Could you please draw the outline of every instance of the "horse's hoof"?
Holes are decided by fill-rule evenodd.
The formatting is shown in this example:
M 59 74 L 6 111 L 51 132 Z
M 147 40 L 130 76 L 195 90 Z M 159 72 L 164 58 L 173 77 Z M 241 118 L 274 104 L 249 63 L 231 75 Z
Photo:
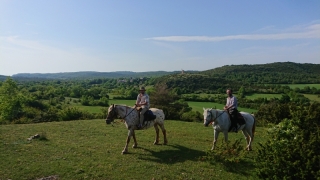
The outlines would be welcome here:
M 129 151 L 122 151 L 122 155 L 125 154 L 129 153 L 127 152 Z
M 157 145 L 160 143 L 156 141 L 152 144 Z
M 164 143 L 162 144 L 167 145 L 168 143 L 168 141 L 164 141 Z
M 132 148 L 137 148 L 138 146 L 137 145 L 133 145 Z

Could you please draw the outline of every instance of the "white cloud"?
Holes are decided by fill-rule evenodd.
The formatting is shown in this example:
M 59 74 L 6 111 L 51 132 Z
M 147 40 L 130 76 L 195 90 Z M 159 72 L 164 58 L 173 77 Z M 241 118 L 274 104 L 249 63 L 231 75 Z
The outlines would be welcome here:
M 296 39 L 319 39 L 320 37 L 320 24 L 314 24 L 309 26 L 296 31 L 296 32 L 281 33 L 269 34 L 246 34 L 240 35 L 218 36 L 212 36 L 214 37 L 208 36 L 171 36 L 157 37 L 145 38 L 145 40 L 163 41 L 178 42 L 189 42 L 193 41 L 208 42 L 216 42 L 220 41 L 237 40 L 275 40 Z

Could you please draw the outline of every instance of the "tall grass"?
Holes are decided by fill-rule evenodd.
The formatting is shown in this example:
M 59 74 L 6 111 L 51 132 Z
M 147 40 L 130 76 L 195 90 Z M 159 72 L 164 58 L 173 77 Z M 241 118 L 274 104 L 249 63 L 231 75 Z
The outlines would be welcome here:
M 121 152 L 125 144 L 127 133 L 125 126 L 119 121 L 111 125 L 106 126 L 104 120 L 84 120 L 80 121 L 56 122 L 33 124 L 24 124 L 4 125 L 0 126 L 0 179 L 33 179 L 51 176 L 57 176 L 61 179 L 158 179 L 258 179 L 253 172 L 255 151 L 250 152 L 251 157 L 242 163 L 235 163 L 232 171 L 227 170 L 219 162 L 205 161 L 201 159 L 212 146 L 213 134 L 213 128 L 206 128 L 200 123 L 166 120 L 165 124 L 169 141 L 168 145 L 153 145 L 155 133 L 154 129 L 150 129 L 142 131 L 136 131 L 136 135 L 139 147 L 135 149 L 129 147 L 129 154 L 121 155 Z M 258 127 L 253 145 L 253 149 L 259 146 L 256 143 L 265 141 L 264 136 L 265 129 Z M 42 134 L 45 133 L 46 140 L 34 139 L 28 142 L 27 138 L 35 134 Z M 229 137 L 231 141 L 244 137 L 239 133 L 229 133 Z M 223 141 L 221 136 L 218 143 Z M 129 146 L 132 147 L 132 140 Z

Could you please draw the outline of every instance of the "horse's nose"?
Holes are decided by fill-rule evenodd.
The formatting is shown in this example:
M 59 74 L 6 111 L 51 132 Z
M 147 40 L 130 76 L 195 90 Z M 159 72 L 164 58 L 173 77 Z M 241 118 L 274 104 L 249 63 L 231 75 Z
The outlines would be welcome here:
M 110 119 L 106 119 L 106 124 L 110 124 L 111 122 L 111 120 Z

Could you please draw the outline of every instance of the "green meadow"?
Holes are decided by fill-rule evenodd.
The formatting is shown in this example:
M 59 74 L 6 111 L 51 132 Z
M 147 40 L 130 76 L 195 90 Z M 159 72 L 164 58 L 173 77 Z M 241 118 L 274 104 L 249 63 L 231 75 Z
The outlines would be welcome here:
M 257 127 L 253 144 L 253 151 L 248 152 L 245 161 L 232 164 L 232 168 L 228 167 L 222 163 L 213 161 L 209 162 L 202 158 L 211 147 L 213 138 L 213 127 L 204 127 L 202 123 L 174 121 L 175 120 L 166 120 L 165 125 L 167 131 L 168 141 L 168 145 L 153 145 L 155 134 L 154 128 L 141 131 L 136 131 L 136 135 L 138 143 L 138 148 L 131 148 L 134 140 L 131 140 L 129 147 L 129 154 L 121 155 L 123 149 L 126 141 L 127 131 L 124 124 L 118 120 L 112 125 L 106 125 L 104 120 L 79 120 L 77 121 L 55 122 L 32 124 L 20 124 L 4 125 L 0 126 L 0 179 L 36 179 L 51 176 L 55 176 L 62 180 L 97 179 L 245 179 L 258 179 L 254 170 L 255 166 L 254 158 L 257 152 L 258 144 L 266 141 L 266 128 Z M 238 139 L 242 140 L 242 144 L 245 148 L 245 141 L 241 133 L 229 133 L 229 140 L 233 142 Z M 27 138 L 36 134 L 40 134 L 40 138 L 29 141 Z M 222 143 L 223 136 L 221 133 L 218 143 Z M 163 141 L 162 133 L 159 140 Z
M 244 98 L 250 99 L 254 100 L 253 99 L 261 98 L 265 98 L 269 99 L 274 98 L 279 98 L 279 99 L 283 96 L 280 94 L 261 94 L 255 93 L 253 94 L 244 96 L 246 97 Z
M 315 101 L 320 102 L 320 96 L 319 95 L 309 94 L 303 94 L 304 96 L 312 101 Z

